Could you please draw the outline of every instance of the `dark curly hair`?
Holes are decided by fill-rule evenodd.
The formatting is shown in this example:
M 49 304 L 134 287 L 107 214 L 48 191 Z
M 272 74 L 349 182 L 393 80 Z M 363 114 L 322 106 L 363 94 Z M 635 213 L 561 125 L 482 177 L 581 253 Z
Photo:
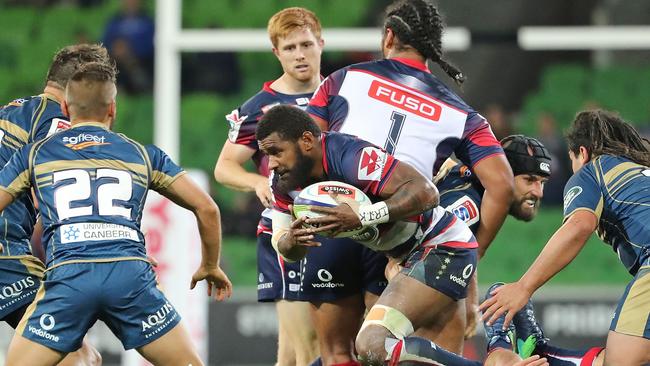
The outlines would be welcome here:
M 615 113 L 601 110 L 580 111 L 566 134 L 569 150 L 575 154 L 579 153 L 580 146 L 584 146 L 592 158 L 604 154 L 623 156 L 641 165 L 650 167 L 650 141 L 640 136 L 638 132 Z
M 442 36 L 444 28 L 442 17 L 435 6 L 426 0 L 401 0 L 388 7 L 385 18 L 384 25 L 384 31 L 390 28 L 399 40 L 402 45 L 407 45 L 414 48 L 427 59 L 437 63 L 458 85 L 462 84 L 466 79 L 463 73 L 456 67 L 444 59 L 442 53 Z
M 264 114 L 257 125 L 256 134 L 256 139 L 260 141 L 263 140 L 275 132 L 284 140 L 296 142 L 307 130 L 315 136 L 320 136 L 321 130 L 308 113 L 297 107 L 288 105 L 279 105 L 272 108 Z

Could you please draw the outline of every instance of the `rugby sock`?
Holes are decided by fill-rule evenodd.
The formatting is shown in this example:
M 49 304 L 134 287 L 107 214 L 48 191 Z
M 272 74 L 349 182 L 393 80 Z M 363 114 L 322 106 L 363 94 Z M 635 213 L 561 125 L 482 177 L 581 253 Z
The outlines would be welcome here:
M 323 366 L 322 363 L 322 361 L 320 357 L 319 357 L 313 361 L 309 366 Z
M 466 359 L 458 355 L 437 346 L 434 342 L 418 337 L 406 337 L 401 340 L 391 339 L 387 339 L 386 346 L 390 359 L 387 363 L 388 366 L 425 365 L 433 365 L 442 366 L 446 365 L 463 366 L 483 366 L 482 362 Z
M 549 345 L 550 344 L 541 344 L 536 347 L 535 353 L 546 358 L 550 366 L 592 366 L 593 362 L 598 355 L 604 348 L 602 347 L 596 347 L 584 350 L 576 350 L 566 349 Z

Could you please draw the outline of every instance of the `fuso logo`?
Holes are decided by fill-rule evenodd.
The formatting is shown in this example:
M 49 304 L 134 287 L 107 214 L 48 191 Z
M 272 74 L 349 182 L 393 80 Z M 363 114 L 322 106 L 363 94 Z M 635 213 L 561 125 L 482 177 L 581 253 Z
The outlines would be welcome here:
M 368 95 L 372 98 L 410 112 L 433 121 L 439 121 L 442 110 L 440 106 L 429 100 L 420 97 L 407 91 L 395 87 L 381 82 L 375 79 L 371 84 Z

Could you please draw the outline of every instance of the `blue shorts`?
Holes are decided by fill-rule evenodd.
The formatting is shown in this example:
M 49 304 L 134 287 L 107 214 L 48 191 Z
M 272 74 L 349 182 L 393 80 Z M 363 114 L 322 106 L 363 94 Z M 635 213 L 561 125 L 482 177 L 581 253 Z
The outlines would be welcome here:
M 641 267 L 641 268 L 627 286 L 625 291 L 619 302 L 613 319 L 611 323 L 610 330 L 618 333 L 635 336 L 642 337 L 646 339 L 650 339 L 650 266 Z
M 121 341 L 125 349 L 138 348 L 154 341 L 175 327 L 180 321 L 180 316 L 157 286 L 155 274 L 148 262 L 137 260 L 120 261 L 99 263 L 95 262 L 66 264 L 48 271 L 34 301 L 27 310 L 17 329 L 17 333 L 37 343 L 61 352 L 72 352 L 80 348 L 84 337 L 89 328 L 98 320 L 102 320 Z
M 4 320 L 11 314 L 16 311 L 21 310 L 32 302 L 40 285 L 43 276 L 44 266 L 40 260 L 35 257 L 28 255 L 23 256 L 9 257 L 0 257 L 0 320 Z
M 257 285 L 258 301 L 263 302 L 268 302 L 285 299 L 288 300 L 298 300 L 299 296 L 301 279 L 301 262 L 290 263 L 285 261 L 276 252 L 271 243 L 271 235 L 262 231 L 257 237 L 257 257 L 258 283 Z
M 407 255 L 401 264 L 403 267 L 401 273 L 417 280 L 436 290 L 441 292 L 455 300 L 463 299 L 467 297 L 467 288 L 470 282 L 471 276 L 475 273 L 477 262 L 477 252 L 476 248 L 466 248 L 441 245 L 427 246 L 420 245 Z
M 382 253 L 376 252 L 350 239 L 338 239 L 318 237 L 315 239 L 323 245 L 319 247 L 309 248 L 307 256 L 304 260 L 302 290 L 299 298 L 304 301 L 317 302 L 329 302 L 355 294 L 362 294 L 367 291 L 377 295 L 381 294 L 387 284 L 384 273 L 387 262 L 386 256 Z

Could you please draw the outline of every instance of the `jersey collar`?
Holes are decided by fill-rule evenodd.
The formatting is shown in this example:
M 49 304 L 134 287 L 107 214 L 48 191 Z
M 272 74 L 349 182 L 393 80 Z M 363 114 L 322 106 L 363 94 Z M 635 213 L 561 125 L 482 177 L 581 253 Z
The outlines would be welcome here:
M 414 59 L 408 58 L 401 58 L 397 57 L 399 58 L 390 58 L 390 60 L 398 61 L 399 62 L 411 67 L 421 70 L 421 71 L 430 72 L 429 68 L 428 68 L 427 64 Z
M 108 128 L 106 125 L 106 124 L 99 122 L 80 122 L 82 123 L 77 123 L 72 125 L 70 128 L 71 129 L 84 126 L 93 126 L 102 128 L 108 130 Z

